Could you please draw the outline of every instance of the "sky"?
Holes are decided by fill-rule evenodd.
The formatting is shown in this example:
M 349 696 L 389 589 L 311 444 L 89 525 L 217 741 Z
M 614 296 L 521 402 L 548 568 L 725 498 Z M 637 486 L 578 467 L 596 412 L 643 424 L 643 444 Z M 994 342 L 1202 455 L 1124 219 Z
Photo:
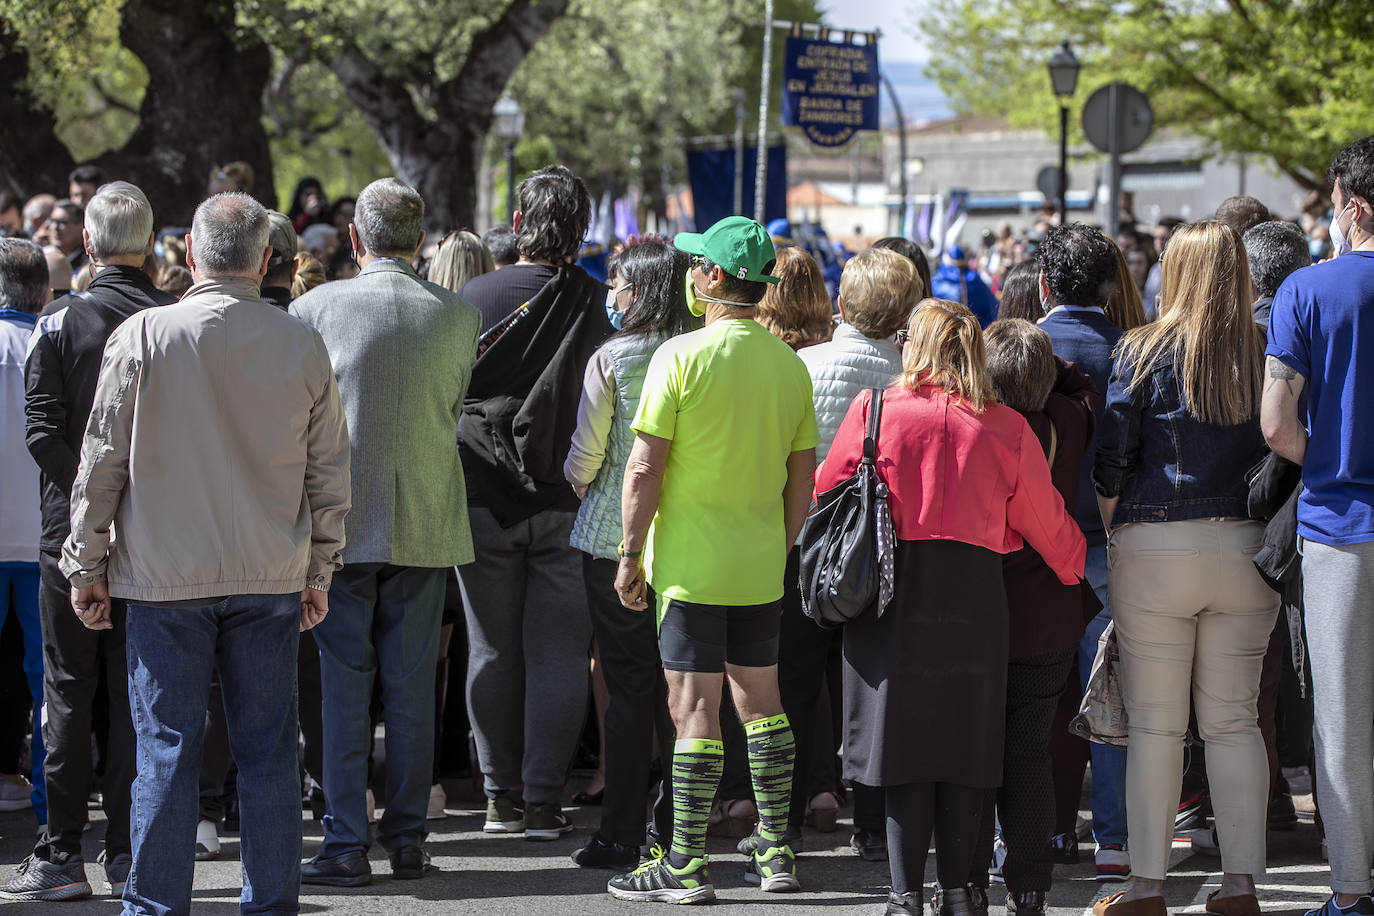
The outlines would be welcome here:
M 915 0 L 820 0 L 818 5 L 830 27 L 865 31 L 878 30 L 882 33 L 879 42 L 880 66 L 894 86 L 906 119 L 911 122 L 947 117 L 951 112 L 947 101 L 934 83 L 923 74 L 922 68 L 929 56 L 928 50 L 913 32 L 908 22 L 914 19 Z M 892 117 L 885 90 L 882 105 L 884 122 Z
M 884 60 L 924 63 L 930 54 L 913 33 L 909 23 L 915 18 L 915 3 L 911 0 L 820 0 L 817 5 L 824 13 L 826 21 L 830 26 L 866 31 L 881 30 L 880 52 Z

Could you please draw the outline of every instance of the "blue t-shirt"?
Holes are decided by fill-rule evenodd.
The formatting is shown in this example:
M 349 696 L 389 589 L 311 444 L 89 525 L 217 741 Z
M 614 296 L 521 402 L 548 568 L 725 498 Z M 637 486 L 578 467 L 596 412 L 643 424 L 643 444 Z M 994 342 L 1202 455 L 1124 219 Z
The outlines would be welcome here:
M 1302 475 L 1304 487 L 1298 506 L 1298 530 L 1301 537 L 1332 546 L 1374 541 L 1374 440 L 1367 425 L 1374 409 L 1374 252 L 1357 251 L 1328 262 L 1297 270 L 1286 279 L 1275 296 L 1271 312 L 1267 352 L 1306 378 L 1308 442 Z

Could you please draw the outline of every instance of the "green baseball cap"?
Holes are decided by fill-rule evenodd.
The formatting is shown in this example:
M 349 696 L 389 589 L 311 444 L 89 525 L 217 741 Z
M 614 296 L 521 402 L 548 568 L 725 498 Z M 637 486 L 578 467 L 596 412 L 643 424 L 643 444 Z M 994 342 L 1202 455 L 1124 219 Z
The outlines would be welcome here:
M 728 274 L 742 280 L 776 284 L 780 279 L 766 272 L 776 263 L 776 254 L 772 239 L 761 224 L 744 216 L 731 216 L 720 220 L 703 233 L 677 233 L 673 240 L 674 246 L 685 253 L 705 257 Z

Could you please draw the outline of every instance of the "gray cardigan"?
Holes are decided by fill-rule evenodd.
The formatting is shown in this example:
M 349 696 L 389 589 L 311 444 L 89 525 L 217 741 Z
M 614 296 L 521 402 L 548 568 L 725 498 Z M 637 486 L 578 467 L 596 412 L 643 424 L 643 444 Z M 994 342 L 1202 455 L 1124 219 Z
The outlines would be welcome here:
M 472 369 L 480 320 L 478 311 L 454 292 L 420 279 L 404 260 L 382 259 L 373 261 L 354 279 L 323 284 L 294 301 L 289 312 L 319 331 L 329 351 L 347 418 L 351 448 L 352 508 L 347 519 L 343 563 L 389 563 L 402 566 L 444 567 L 473 561 L 463 473 L 456 446 L 458 420 Z

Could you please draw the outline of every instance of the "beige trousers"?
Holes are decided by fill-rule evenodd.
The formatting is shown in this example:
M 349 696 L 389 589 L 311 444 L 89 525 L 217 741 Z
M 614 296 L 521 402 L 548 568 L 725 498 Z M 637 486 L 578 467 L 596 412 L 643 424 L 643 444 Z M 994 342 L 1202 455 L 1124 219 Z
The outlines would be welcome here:
M 1127 814 L 1132 871 L 1145 879 L 1165 879 L 1181 782 L 1185 736 L 1192 697 L 1205 750 L 1224 872 L 1257 875 L 1264 873 L 1269 774 L 1265 750 L 1257 722 L 1257 703 L 1262 662 L 1276 617 L 1279 596 L 1267 586 L 1252 565 L 1264 528 L 1257 522 L 1234 519 L 1203 519 L 1187 521 L 1131 524 L 1118 529 L 1108 541 L 1109 597 L 1121 652 L 1124 698 L 1129 720 L 1127 771 Z

